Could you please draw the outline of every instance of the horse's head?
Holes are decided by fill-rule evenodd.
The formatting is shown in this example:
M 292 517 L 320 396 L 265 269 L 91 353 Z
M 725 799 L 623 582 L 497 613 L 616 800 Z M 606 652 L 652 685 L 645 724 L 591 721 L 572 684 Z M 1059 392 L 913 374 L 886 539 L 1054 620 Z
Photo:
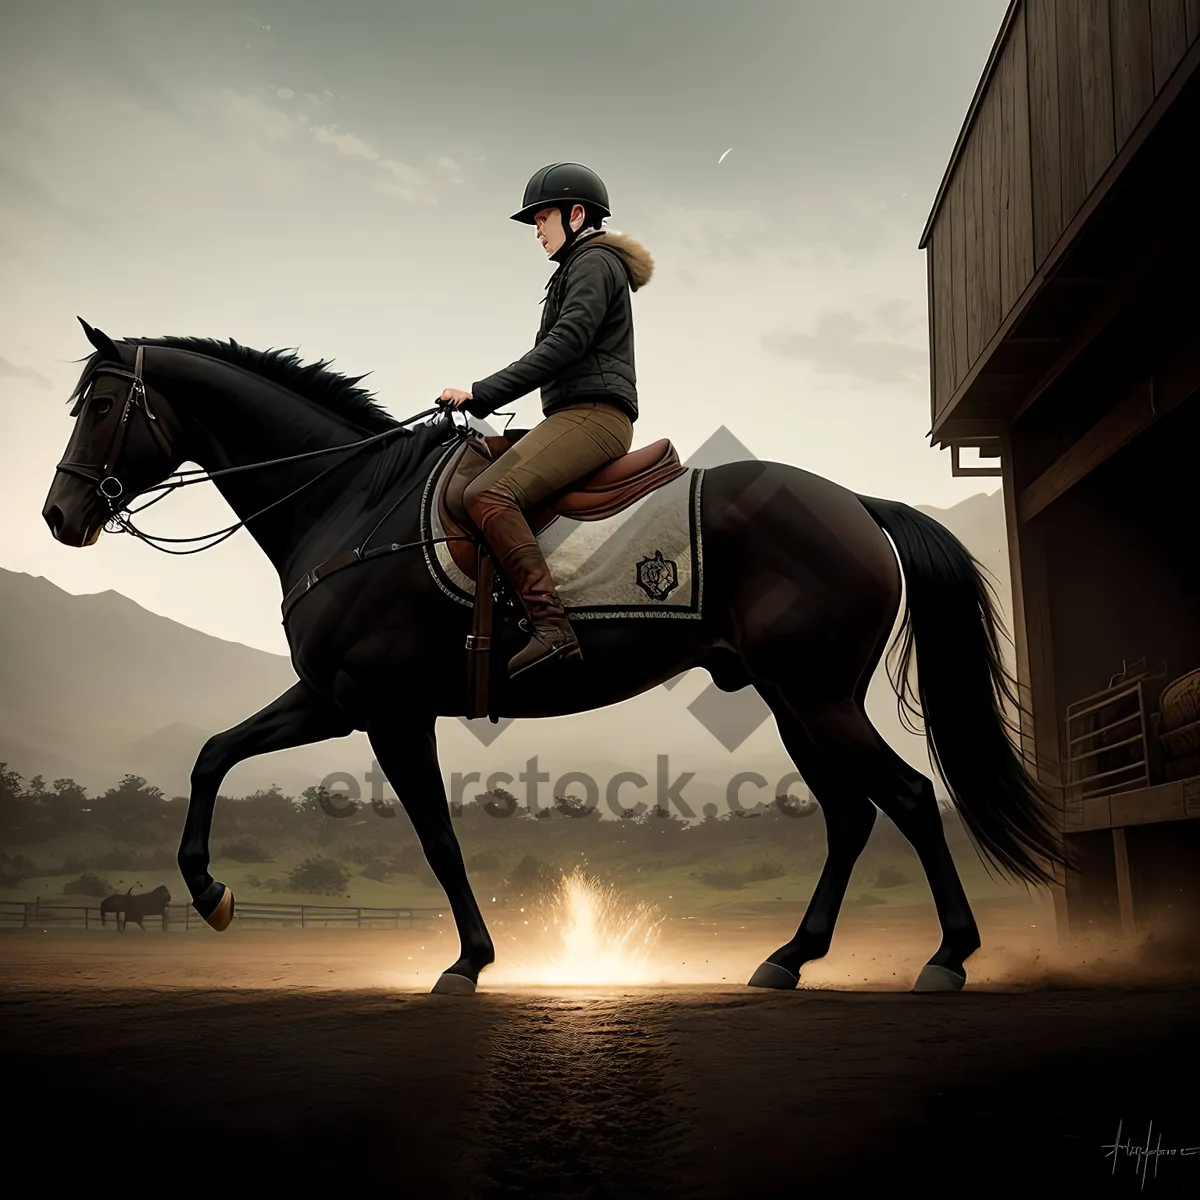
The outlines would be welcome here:
M 118 344 L 80 320 L 94 350 L 71 397 L 76 424 L 56 473 L 42 513 L 56 540 L 75 547 L 94 544 L 108 520 L 127 506 L 137 493 L 164 481 L 178 468 L 183 456 L 173 448 L 179 443 L 177 423 L 168 403 L 146 383 L 144 372 L 145 348 L 124 343 Z
M 160 885 L 149 894 L 158 901 L 168 904 L 172 901 L 168 888 L 164 885 Z

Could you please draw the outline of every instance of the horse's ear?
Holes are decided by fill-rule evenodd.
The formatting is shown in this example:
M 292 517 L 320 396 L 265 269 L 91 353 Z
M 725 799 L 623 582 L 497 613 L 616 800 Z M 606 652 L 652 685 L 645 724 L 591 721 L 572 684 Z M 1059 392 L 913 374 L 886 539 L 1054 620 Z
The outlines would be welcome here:
M 109 337 L 101 331 L 92 327 L 80 317 L 77 317 L 89 341 L 96 350 L 100 352 L 106 361 L 122 362 L 122 358 L 118 349 Z

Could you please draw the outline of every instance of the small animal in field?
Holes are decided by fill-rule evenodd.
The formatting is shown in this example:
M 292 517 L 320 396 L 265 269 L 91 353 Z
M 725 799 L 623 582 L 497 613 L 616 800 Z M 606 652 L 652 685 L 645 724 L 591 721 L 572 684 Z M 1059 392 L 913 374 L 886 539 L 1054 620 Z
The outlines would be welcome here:
M 161 885 L 151 892 L 133 895 L 131 887 L 125 894 L 115 894 L 106 898 L 100 906 L 102 924 L 106 924 L 106 916 L 111 913 L 115 915 L 118 931 L 124 932 L 127 920 L 133 920 L 141 929 L 145 930 L 144 920 L 145 916 L 154 916 L 163 917 L 171 901 L 170 893 L 166 886 Z

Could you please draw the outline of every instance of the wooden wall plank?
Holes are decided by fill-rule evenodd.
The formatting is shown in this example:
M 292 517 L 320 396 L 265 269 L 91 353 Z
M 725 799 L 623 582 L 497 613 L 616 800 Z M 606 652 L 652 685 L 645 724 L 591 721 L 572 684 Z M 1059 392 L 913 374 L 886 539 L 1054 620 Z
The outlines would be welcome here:
M 980 160 L 981 200 L 982 205 L 980 282 L 981 296 L 981 348 L 986 347 L 999 328 L 1001 319 L 1000 274 L 1000 146 L 999 113 L 1000 99 L 994 80 L 982 104 L 978 129 Z
M 1150 0 L 1110 0 L 1110 31 L 1114 94 L 1115 140 L 1119 151 L 1152 103 L 1155 95 L 1150 9 Z
M 955 386 L 954 371 L 952 292 L 949 212 L 944 207 L 932 230 L 930 255 L 931 267 L 930 296 L 933 309 L 931 316 L 931 327 L 933 339 L 933 407 L 935 419 L 948 402 Z
M 1188 43 L 1186 14 L 1184 0 L 1150 0 L 1151 30 L 1152 38 L 1155 94 L 1160 93 L 1184 54 Z
M 1031 181 L 1033 208 L 1035 269 L 1041 266 L 1064 226 L 1061 190 L 1055 0 L 1028 0 L 1027 33 L 1030 118 Z
M 1012 56 L 1013 138 L 1013 216 L 1012 227 L 1015 299 L 1020 296 L 1033 277 L 1036 268 L 1030 149 L 1030 108 L 1025 14 L 1023 8 L 1017 12 L 1010 41 L 1010 52 Z
M 1062 219 L 1064 227 L 1070 222 L 1082 204 L 1087 194 L 1084 160 L 1084 129 L 1082 83 L 1082 49 L 1079 38 L 1082 7 L 1093 0 L 1056 0 L 1056 46 L 1058 77 L 1059 129 L 1061 172 Z
M 982 283 L 983 260 L 982 197 L 980 154 L 980 141 L 977 125 L 965 148 L 962 165 L 964 180 L 965 246 L 968 366 L 973 366 L 983 349 L 982 330 L 983 290 Z
M 963 162 L 960 157 L 949 191 L 949 207 L 951 219 L 951 273 L 953 370 L 954 388 L 958 387 L 967 375 L 970 365 L 968 350 L 966 280 L 966 224 L 963 179 L 964 175 Z
M 1185 5 L 1186 34 L 1188 47 L 1200 36 L 1200 0 L 1186 0 Z
M 998 193 L 1000 283 L 1000 307 L 1002 319 L 1010 312 L 1021 290 L 1016 283 L 1014 228 L 1015 219 L 1014 206 L 1015 173 L 1016 169 L 1014 124 L 1015 116 L 1014 77 L 1014 40 L 1011 36 L 1009 43 L 998 65 L 993 84 L 998 100 L 998 124 L 999 170 Z
M 1080 5 L 1080 22 L 1079 31 L 1083 121 L 1083 158 L 1086 192 L 1090 193 L 1113 160 L 1116 152 L 1115 139 L 1112 67 L 1108 5 L 1096 0 L 1084 0 Z

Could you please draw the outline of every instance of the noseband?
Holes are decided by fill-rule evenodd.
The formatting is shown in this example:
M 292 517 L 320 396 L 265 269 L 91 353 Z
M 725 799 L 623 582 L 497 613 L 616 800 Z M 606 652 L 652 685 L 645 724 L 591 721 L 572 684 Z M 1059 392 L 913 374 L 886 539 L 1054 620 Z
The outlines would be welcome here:
M 105 499 L 110 509 L 115 512 L 115 502 L 125 494 L 125 486 L 115 473 L 126 441 L 132 415 L 135 410 L 143 412 L 153 439 L 168 461 L 171 454 L 170 447 L 160 429 L 157 419 L 149 405 L 146 387 L 143 379 L 144 347 L 139 345 L 136 350 L 135 363 L 132 371 L 113 364 L 102 363 L 95 370 L 94 375 L 107 374 L 130 380 L 121 416 L 101 466 L 65 461 L 58 463 L 57 470 L 70 474 L 96 485 L 97 490 Z

